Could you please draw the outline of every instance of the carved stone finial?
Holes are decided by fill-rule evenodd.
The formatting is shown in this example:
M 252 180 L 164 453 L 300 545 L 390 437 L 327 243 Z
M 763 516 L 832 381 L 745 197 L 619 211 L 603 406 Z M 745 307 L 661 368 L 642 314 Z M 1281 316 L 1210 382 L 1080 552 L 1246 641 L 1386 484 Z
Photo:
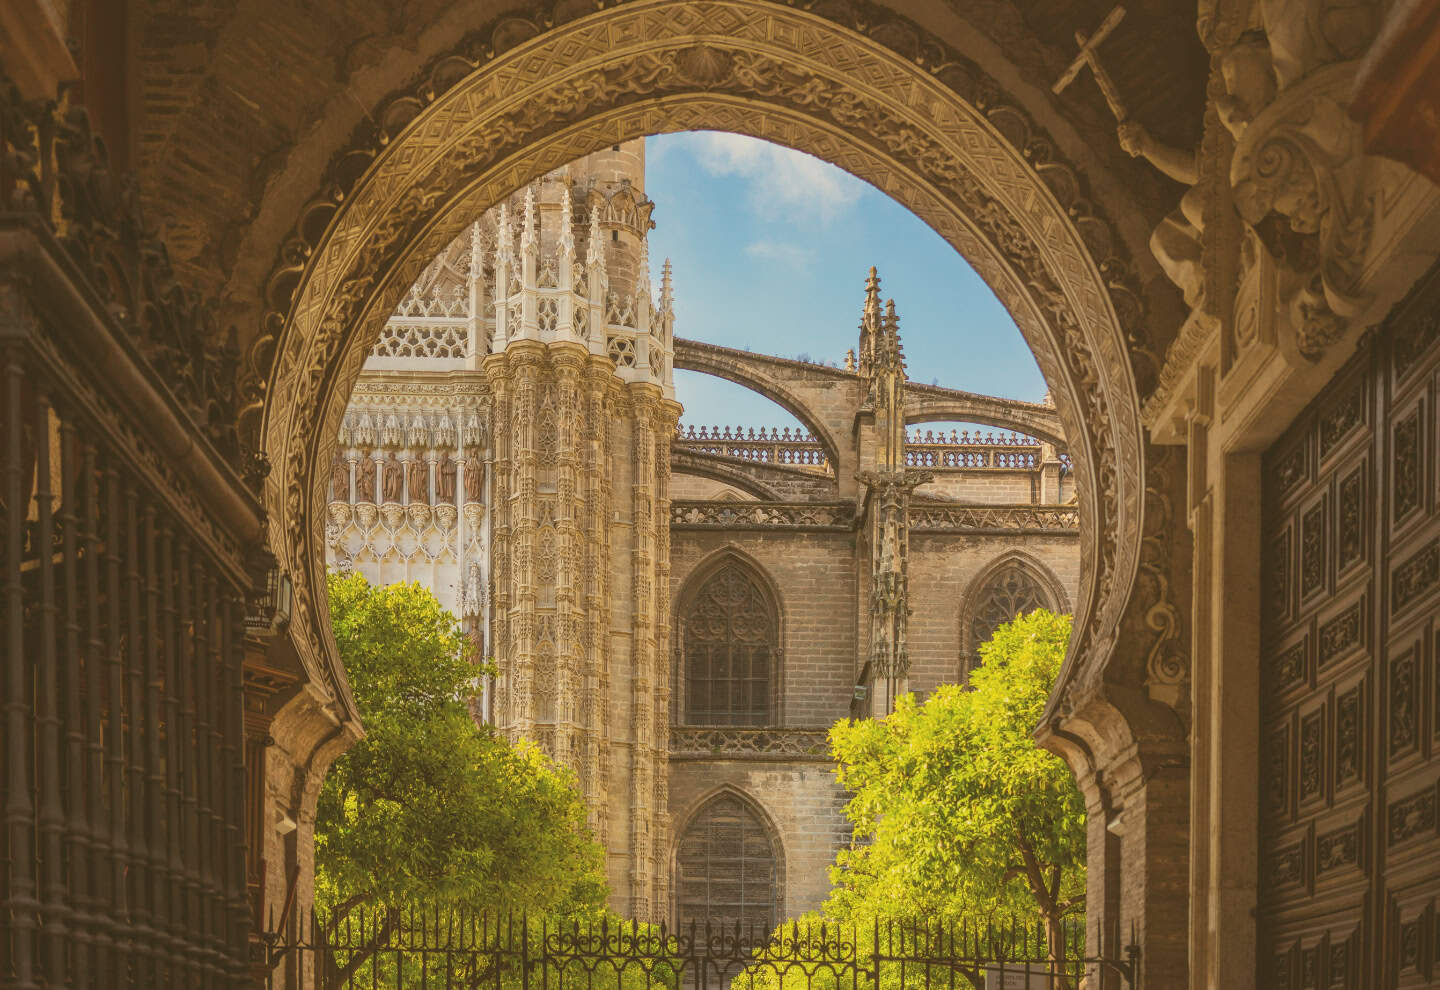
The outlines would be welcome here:
M 559 235 L 559 250 L 561 257 L 567 261 L 573 258 L 575 251 L 573 232 L 572 202 L 569 187 L 563 190 L 561 205 L 561 213 Z
M 605 261 L 600 222 L 600 211 L 598 205 L 592 205 L 590 216 L 587 252 L 587 264 L 598 269 L 603 270 L 605 266 Z
M 510 258 L 512 252 L 511 231 L 507 204 L 501 203 L 499 207 L 497 218 L 496 259 L 497 266 Z M 503 290 L 504 286 L 498 287 Z
M 866 293 L 860 326 L 858 370 L 861 375 L 870 375 L 875 362 L 877 342 L 881 331 L 881 321 L 880 280 L 876 268 L 872 265 L 866 280 Z
M 635 282 L 636 296 L 648 305 L 651 293 L 650 269 L 648 249 L 648 238 L 641 236 L 640 241 L 640 250 Z
M 664 261 L 662 268 L 662 278 L 660 300 L 660 306 L 663 313 L 673 313 L 673 289 L 671 260 L 667 257 Z
M 534 192 L 532 188 L 527 188 L 524 203 L 524 213 L 521 240 L 521 251 L 530 252 L 535 251 L 538 247 L 538 241 L 536 225 Z

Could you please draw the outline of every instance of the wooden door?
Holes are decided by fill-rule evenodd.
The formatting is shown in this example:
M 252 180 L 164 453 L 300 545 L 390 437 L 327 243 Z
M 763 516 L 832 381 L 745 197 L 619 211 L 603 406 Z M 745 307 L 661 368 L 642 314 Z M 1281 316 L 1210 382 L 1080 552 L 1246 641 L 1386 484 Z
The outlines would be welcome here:
M 1407 303 L 1374 335 L 1265 456 L 1262 634 L 1261 820 L 1259 986 L 1285 989 L 1433 987 L 1440 978 L 1440 826 L 1436 820 L 1440 795 L 1440 685 L 1436 615 L 1440 608 L 1440 478 L 1437 474 L 1437 398 L 1440 376 L 1440 282 Z

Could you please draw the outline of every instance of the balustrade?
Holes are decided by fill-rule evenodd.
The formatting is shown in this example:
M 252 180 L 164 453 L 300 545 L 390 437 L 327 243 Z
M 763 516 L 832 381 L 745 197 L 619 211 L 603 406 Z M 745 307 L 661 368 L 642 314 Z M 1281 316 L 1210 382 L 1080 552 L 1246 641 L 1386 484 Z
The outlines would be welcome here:
M 907 438 L 905 460 L 906 466 L 940 471 L 959 470 L 1034 470 L 1043 466 L 1042 444 L 1033 438 L 1018 434 L 958 431 L 952 429 L 947 437 L 944 431 L 912 431 Z M 829 469 L 828 457 L 818 438 L 802 429 L 688 425 L 678 428 L 673 442 L 678 447 L 691 452 L 730 457 L 760 463 Z M 1062 474 L 1070 470 L 1069 455 L 1060 454 Z

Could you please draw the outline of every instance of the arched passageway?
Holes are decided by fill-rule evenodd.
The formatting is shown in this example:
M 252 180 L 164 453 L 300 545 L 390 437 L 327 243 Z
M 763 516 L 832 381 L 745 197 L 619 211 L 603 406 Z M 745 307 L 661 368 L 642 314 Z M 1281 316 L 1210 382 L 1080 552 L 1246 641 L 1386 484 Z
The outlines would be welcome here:
M 393 96 L 373 112 L 382 129 L 335 153 L 333 170 L 284 242 L 266 286 L 271 310 L 249 352 L 255 408 L 249 421 L 273 467 L 265 487 L 274 550 L 298 586 L 291 638 L 314 683 L 325 685 L 345 711 L 344 674 L 333 666 L 322 580 L 323 477 L 351 385 L 390 311 L 424 266 L 473 219 L 519 185 L 569 160 L 631 137 L 691 128 L 733 130 L 809 152 L 877 185 L 932 226 L 972 264 L 1012 314 L 1052 389 L 1055 411 L 986 410 L 985 417 L 1025 419 L 1027 432 L 1062 433 L 1074 460 L 1083 548 L 1075 635 L 1057 696 L 1109 726 L 1110 747 L 1127 737 L 1127 717 L 1165 724 L 1148 695 L 1108 697 L 1101 679 L 1128 608 L 1168 608 L 1179 582 L 1148 585 L 1162 600 L 1132 603 L 1132 589 L 1144 557 L 1163 548 L 1144 539 L 1148 450 L 1140 425 L 1138 379 L 1151 376 L 1155 357 L 1143 346 L 1143 304 L 1124 243 L 1084 193 L 1086 182 L 1018 103 L 1009 100 L 965 57 L 906 22 L 863 23 L 751 0 L 624 5 L 542 28 L 506 22 L 493 37 L 494 57 L 463 52 L 437 59 L 416 92 Z M 1126 655 L 1130 679 L 1183 678 L 1183 670 L 1145 664 L 1178 648 L 1180 627 L 1169 623 L 1145 627 Z M 803 405 L 777 384 L 770 396 L 798 411 Z M 1169 536 L 1172 523 L 1164 514 L 1150 523 Z M 1166 506 L 1164 491 L 1151 494 L 1153 506 Z M 816 416 L 822 443 L 830 432 Z M 1084 765 L 1083 747 L 1070 755 Z
M 927 221 L 968 258 L 1011 311 L 1052 387 L 1058 413 L 1076 460 L 1084 529 L 1090 534 L 1076 641 L 1066 677 L 1083 663 L 1101 662 L 1093 636 L 1121 612 L 1139 559 L 1144 449 L 1130 345 L 1142 309 L 1129 281 L 1114 276 L 1125 249 L 1095 212 L 1076 213 L 1082 180 L 1054 181 L 1067 167 L 1050 155 L 1044 174 L 1031 166 L 1025 150 L 1044 140 L 1016 106 L 976 108 L 966 96 L 972 76 L 926 71 L 882 41 L 817 15 L 764 4 L 734 2 L 616 8 L 543 31 L 465 73 L 455 58 L 437 65 L 425 86 L 436 94 L 429 105 L 398 97 L 376 119 L 397 121 L 383 146 L 367 143 L 343 157 L 349 193 L 337 203 L 328 186 L 307 211 L 283 257 L 310 257 L 303 267 L 283 265 L 274 272 L 272 339 L 252 351 L 275 359 L 255 368 L 265 400 L 260 436 L 273 465 L 266 494 L 278 550 L 302 587 L 299 646 L 320 681 L 326 661 L 319 533 L 323 495 L 316 471 L 327 457 L 350 384 L 387 314 L 424 264 L 470 219 L 518 184 L 559 163 L 624 137 L 701 126 L 753 134 L 816 154 L 876 184 Z M 785 76 L 789 64 L 804 65 L 808 83 Z M 853 65 L 866 65 L 870 82 L 857 88 Z M 731 28 L 746 24 L 747 45 L 738 47 Z M 845 130 L 846 122 L 865 127 L 866 141 Z M 616 37 L 635 37 L 632 47 L 611 44 Z M 967 64 L 941 47 L 937 57 Z
M 1434 169 L 1383 137 L 1418 101 L 1399 84 L 1394 39 L 1416 37 L 1412 6 L 1345 8 L 1313 2 L 1133 9 L 1103 55 L 1132 99 L 1124 143 L 1193 187 L 1169 218 L 1180 191 L 1119 150 L 1103 95 L 1082 77 L 1057 96 L 1050 88 L 1073 57 L 1073 32 L 1101 22 L 1109 4 L 1072 4 L 1064 18 L 1021 0 L 972 5 L 724 0 L 522 3 L 503 13 L 489 0 L 420 0 L 405 15 L 336 2 L 130 7 L 139 30 L 125 53 L 95 4 L 16 0 L 35 45 L 6 39 L 5 203 L 6 385 L 6 665 L 17 699 L 5 711 L 13 765 L 47 770 L 8 795 L 11 945 L 44 944 L 45 960 L 14 957 L 23 983 L 60 967 L 74 931 L 62 849 L 85 834 L 144 836 L 146 821 L 97 820 L 55 776 L 61 742 L 100 737 L 77 692 L 62 704 L 52 672 L 73 678 L 89 642 L 138 679 L 144 696 L 112 692 L 110 715 L 156 740 L 164 705 L 161 662 L 217 675 L 195 704 L 223 745 L 205 801 L 226 864 L 219 885 L 223 985 L 243 982 L 247 883 L 270 883 L 243 840 L 245 771 L 281 765 L 283 779 L 254 785 L 302 808 L 328 762 L 360 728 L 328 634 L 321 577 L 326 469 L 345 397 L 386 315 L 423 265 L 474 215 L 549 168 L 632 136 L 703 127 L 760 136 L 834 162 L 904 203 L 968 258 L 1013 314 L 1046 377 L 1076 470 L 1084 560 L 1073 649 L 1038 734 L 1070 760 L 1090 803 L 1090 941 L 1113 950 L 1123 923 L 1134 923 L 1149 982 L 1283 985 L 1327 959 L 1341 983 L 1421 980 L 1412 946 L 1433 926 L 1433 827 L 1433 746 L 1380 738 L 1411 695 L 1366 688 L 1365 744 L 1420 790 L 1392 796 L 1304 785 L 1276 818 L 1287 831 L 1278 847 L 1256 829 L 1258 753 L 1276 754 L 1276 768 L 1321 767 L 1331 741 L 1314 639 L 1351 628 L 1433 644 L 1433 497 L 1412 505 L 1411 479 L 1433 475 L 1434 430 L 1416 412 L 1433 399 L 1433 288 L 1420 284 L 1440 241 L 1434 186 L 1382 154 Z M 152 623 L 134 608 L 128 633 L 148 635 L 144 676 L 114 621 L 63 607 L 99 532 L 98 500 L 75 497 L 80 475 L 136 512 L 108 513 L 112 603 L 191 590 Z M 1331 881 L 1311 870 L 1357 808 L 1367 854 L 1342 918 L 1322 913 Z M 1366 559 L 1341 575 L 1325 541 L 1345 497 L 1384 488 Z M 243 664 L 247 611 L 294 667 L 287 680 Z M 1299 576 L 1286 624 L 1261 632 L 1260 574 Z M 159 631 L 206 587 L 220 610 L 188 625 L 208 638 L 181 648 Z M 142 224 L 108 182 L 104 150 L 135 168 L 152 223 Z M 1355 646 L 1333 665 L 1384 686 L 1401 659 Z M 126 769 L 158 810 L 166 764 L 151 744 Z M 1262 670 L 1295 671 L 1312 673 L 1283 705 L 1257 706 Z M 1336 375 L 1372 327 L 1357 362 L 1377 372 L 1357 406 Z M 1283 894 L 1267 897 L 1264 941 L 1254 921 L 1260 861 Z M 240 723 L 239 697 L 257 701 L 275 748 Z M 1261 719 L 1295 711 L 1297 731 L 1260 743 Z M 114 947 L 138 959 L 136 927 L 127 916 Z M 219 578 L 164 581 L 203 559 Z M 1342 462 L 1362 484 L 1322 492 Z M 93 850 L 125 877 L 121 843 Z M 1358 628 L 1332 622 L 1361 602 L 1371 609 Z M 79 77 L 87 85 L 58 104 L 53 83 Z M 91 109 L 103 146 L 73 110 L 80 100 Z M 1186 289 L 1186 304 L 1159 279 L 1163 266 Z M 129 787 L 101 762 L 93 778 Z M 1263 535 L 1254 506 L 1273 501 Z

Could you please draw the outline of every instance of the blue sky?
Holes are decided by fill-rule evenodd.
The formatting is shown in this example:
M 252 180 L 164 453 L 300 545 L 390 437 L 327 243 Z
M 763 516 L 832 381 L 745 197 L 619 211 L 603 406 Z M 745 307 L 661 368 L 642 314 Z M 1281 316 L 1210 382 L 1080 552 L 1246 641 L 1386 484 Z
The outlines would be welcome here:
M 877 189 L 818 159 L 752 138 L 712 132 L 691 132 L 647 138 L 646 191 L 656 205 L 649 247 L 657 281 L 662 260 L 669 256 L 675 269 L 676 334 L 726 346 L 842 364 L 846 349 L 855 347 L 866 273 L 872 264 L 880 270 L 882 296 L 895 298 L 911 380 L 1038 402 L 1046 390 L 1037 365 L 1009 315 L 965 261 L 923 222 Z M 791 425 L 795 420 L 760 396 L 709 376 L 678 371 L 677 394 L 686 407 L 682 422 L 690 424 Z

